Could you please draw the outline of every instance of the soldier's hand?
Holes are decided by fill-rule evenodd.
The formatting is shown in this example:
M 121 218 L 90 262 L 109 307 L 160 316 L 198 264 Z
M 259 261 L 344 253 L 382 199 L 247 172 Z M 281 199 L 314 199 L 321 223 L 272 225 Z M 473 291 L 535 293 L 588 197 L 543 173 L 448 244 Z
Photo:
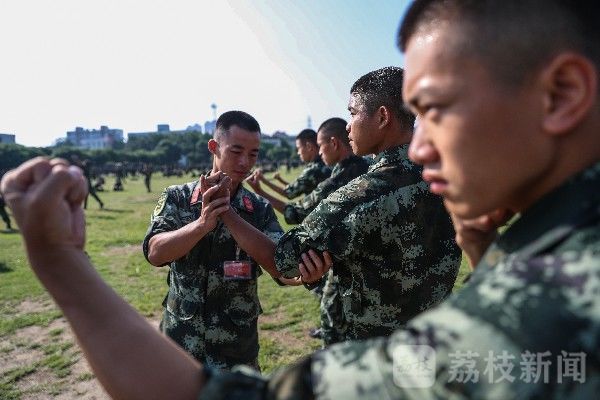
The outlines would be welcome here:
M 0 190 L 3 194 L 6 202 L 12 210 L 15 219 L 30 250 L 37 249 L 46 249 L 52 246 L 68 246 L 83 249 L 85 241 L 85 224 L 84 213 L 81 205 L 87 194 L 87 183 L 81 170 L 75 166 L 70 166 L 67 161 L 60 159 L 48 159 L 40 157 L 28 161 L 5 175 L 0 185 Z
M 311 249 L 306 253 L 302 253 L 301 256 L 302 262 L 299 263 L 299 268 L 301 275 L 302 282 L 307 283 L 313 283 L 319 280 L 322 276 L 326 274 L 331 267 L 333 263 L 332 259 L 329 253 L 326 251 L 322 253 L 322 257 L 318 255 L 315 251 Z
M 245 179 L 245 183 L 246 181 L 250 187 L 254 190 L 254 192 L 258 193 L 262 192 L 262 187 L 260 183 L 259 172 L 258 174 L 259 169 Z
M 216 226 L 219 215 L 227 211 L 230 207 L 230 197 L 229 188 L 231 181 L 229 177 L 224 178 L 216 185 L 208 188 L 202 195 L 202 206 L 200 218 L 198 219 L 198 223 L 204 226 L 207 231 L 212 231 Z M 204 183 L 203 181 L 203 177 L 201 177 L 201 188 Z M 218 194 L 223 193 L 223 196 Z
M 225 196 L 228 189 L 230 189 L 231 183 L 231 178 L 224 173 L 220 171 L 207 176 L 203 175 L 200 178 L 200 192 L 204 195 L 206 191 L 210 188 L 215 186 L 220 185 L 220 189 L 210 197 L 214 198 L 221 197 Z
M 498 209 L 488 214 L 472 219 L 462 219 L 453 214 L 451 216 L 456 234 L 456 242 L 464 250 L 472 269 L 476 266 L 487 249 L 496 238 L 498 234 L 498 228 L 505 224 L 514 214 L 512 211 L 505 209 Z
M 300 276 L 293 278 L 292 278 L 279 277 L 278 280 L 284 284 L 290 286 L 299 286 L 303 284 L 303 282 Z

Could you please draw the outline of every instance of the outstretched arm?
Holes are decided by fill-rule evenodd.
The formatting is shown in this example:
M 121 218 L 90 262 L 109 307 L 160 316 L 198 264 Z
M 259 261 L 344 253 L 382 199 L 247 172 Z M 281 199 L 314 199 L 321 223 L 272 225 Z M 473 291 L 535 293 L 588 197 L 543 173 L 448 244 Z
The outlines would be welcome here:
M 111 397 L 118 399 L 194 399 L 203 385 L 203 376 L 201 366 L 182 350 L 152 327 L 130 306 L 109 287 L 96 272 L 83 250 L 85 238 L 85 222 L 81 204 L 87 191 L 87 186 L 80 169 L 68 165 L 65 161 L 37 158 L 27 162 L 4 176 L 0 188 L 22 232 L 28 257 L 33 270 L 59 306 L 70 323 L 82 349 L 96 375 Z
M 268 200 L 275 210 L 280 211 L 278 212 L 284 213 L 285 207 L 287 203 L 266 192 L 262 189 L 260 175 L 261 177 L 261 173 L 255 172 L 246 179 L 246 181 L 256 193 Z
M 277 172 L 273 174 L 272 178 L 275 179 L 284 185 L 286 185 L 286 186 L 290 183 L 284 179 L 280 176 L 279 172 Z
M 269 180 L 264 176 L 260 170 L 258 170 L 256 174 L 257 179 L 261 182 L 265 183 L 268 187 L 280 195 L 285 197 L 287 198 L 284 188 L 281 187 L 277 185 L 273 182 Z M 277 175 L 277 179 L 283 184 L 287 186 L 289 184 Z

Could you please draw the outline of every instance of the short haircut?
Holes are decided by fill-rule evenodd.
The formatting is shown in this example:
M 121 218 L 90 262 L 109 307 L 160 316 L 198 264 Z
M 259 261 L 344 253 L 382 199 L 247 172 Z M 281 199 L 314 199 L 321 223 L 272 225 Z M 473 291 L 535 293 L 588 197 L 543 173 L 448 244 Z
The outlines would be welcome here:
M 347 122 L 341 118 L 335 117 L 327 120 L 322 123 L 317 131 L 322 133 L 324 137 L 328 139 L 332 137 L 335 137 L 342 142 L 345 146 L 350 146 L 348 135 L 347 126 Z
M 450 43 L 461 52 L 460 56 L 471 55 L 479 58 L 488 67 L 495 78 L 508 85 L 519 86 L 523 84 L 527 77 L 539 70 L 543 63 L 561 51 L 568 50 L 580 52 L 592 61 L 598 70 L 600 58 L 600 8 L 594 1 L 574 0 L 415 0 L 405 14 L 398 33 L 398 45 L 402 51 L 406 51 L 407 44 L 412 36 L 420 32 L 430 32 L 445 23 L 462 31 L 457 43 Z
M 317 134 L 314 130 L 310 129 L 304 129 L 296 136 L 296 140 L 300 140 L 303 146 L 307 143 L 311 143 L 315 145 L 318 149 L 317 140 Z
M 369 115 L 373 115 L 379 107 L 384 106 L 389 110 L 400 123 L 401 129 L 406 132 L 413 132 L 415 116 L 404 106 L 402 95 L 403 73 L 403 68 L 390 66 L 379 69 L 368 73 L 359 78 L 352 86 L 350 91 L 351 95 L 356 96 L 360 99 Z
M 240 111 L 229 111 L 220 115 L 216 122 L 216 129 L 214 135 L 214 139 L 218 141 L 221 138 L 228 135 L 231 127 L 235 125 L 240 128 L 252 132 L 256 132 L 260 134 L 260 126 L 256 119 L 246 112 Z

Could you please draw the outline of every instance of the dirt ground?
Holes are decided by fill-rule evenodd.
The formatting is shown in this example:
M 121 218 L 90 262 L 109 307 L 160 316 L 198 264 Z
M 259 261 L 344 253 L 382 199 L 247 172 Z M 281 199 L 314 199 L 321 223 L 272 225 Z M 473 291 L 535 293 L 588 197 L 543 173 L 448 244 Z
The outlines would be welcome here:
M 0 377 L 5 376 L 6 372 L 22 369 L 28 370 L 21 377 L 15 380 L 15 386 L 21 392 L 21 400 L 33 400 L 56 399 L 62 400 L 77 399 L 93 400 L 110 399 L 93 374 L 79 347 L 75 343 L 74 335 L 64 317 L 60 317 L 51 322 L 48 326 L 31 326 L 19 329 L 13 334 L 0 339 Z M 42 361 L 48 357 L 48 349 L 54 349 L 58 346 L 65 351 L 61 352 L 68 361 L 67 373 L 62 376 Z M 24 314 L 50 311 L 54 309 L 54 305 L 49 299 L 46 303 L 25 301 L 20 304 L 17 309 L 17 314 Z M 274 331 L 260 332 L 283 346 L 289 346 L 293 343 L 302 346 L 299 339 L 287 331 Z M 260 316 L 259 324 L 278 321 L 280 316 Z M 149 323 L 157 328 L 159 320 L 155 319 L 148 319 Z

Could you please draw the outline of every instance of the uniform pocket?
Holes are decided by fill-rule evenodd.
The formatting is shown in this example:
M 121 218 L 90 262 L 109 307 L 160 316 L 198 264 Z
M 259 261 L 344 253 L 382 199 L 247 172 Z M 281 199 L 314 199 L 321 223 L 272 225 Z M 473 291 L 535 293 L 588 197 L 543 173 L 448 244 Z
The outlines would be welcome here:
M 166 310 L 174 316 L 180 320 L 188 320 L 192 318 L 196 313 L 199 307 L 199 303 L 196 301 L 189 301 L 170 290 L 165 300 L 166 304 Z

